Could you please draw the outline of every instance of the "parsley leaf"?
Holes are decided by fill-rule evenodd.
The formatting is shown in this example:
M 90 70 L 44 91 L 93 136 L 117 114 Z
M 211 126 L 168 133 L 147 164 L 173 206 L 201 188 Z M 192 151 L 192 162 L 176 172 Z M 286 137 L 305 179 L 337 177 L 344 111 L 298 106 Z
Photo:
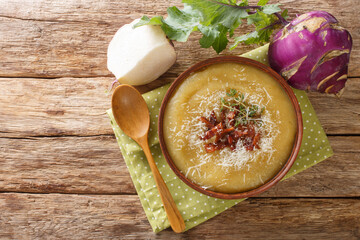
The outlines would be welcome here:
M 226 48 L 229 42 L 228 38 L 234 37 L 234 30 L 239 27 L 243 20 L 247 20 L 248 24 L 255 25 L 255 31 L 241 36 L 235 37 L 235 42 L 230 49 L 235 48 L 239 43 L 252 44 L 262 44 L 270 40 L 273 29 L 281 23 L 286 23 L 287 11 L 283 11 L 280 16 L 280 9 L 278 4 L 271 4 L 267 5 L 268 0 L 259 0 L 257 6 L 249 6 L 248 0 L 237 1 L 235 0 L 183 0 L 184 8 L 180 9 L 174 6 L 167 9 L 168 16 L 164 19 L 161 15 L 150 18 L 144 15 L 141 19 L 134 27 L 139 27 L 145 25 L 159 25 L 162 29 L 169 39 L 181 42 L 185 42 L 193 31 L 200 31 L 203 35 L 199 42 L 202 48 L 207 48 L 212 47 L 218 54 Z

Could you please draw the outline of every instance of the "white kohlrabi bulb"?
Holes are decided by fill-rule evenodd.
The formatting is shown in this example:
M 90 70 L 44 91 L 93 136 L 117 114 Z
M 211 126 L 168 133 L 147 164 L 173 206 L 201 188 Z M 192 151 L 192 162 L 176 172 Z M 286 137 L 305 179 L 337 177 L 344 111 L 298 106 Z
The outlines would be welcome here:
M 170 68 L 176 62 L 176 54 L 174 48 L 162 30 L 160 26 L 155 26 L 147 25 L 135 28 L 132 27 L 140 20 L 138 18 L 132 22 L 121 27 L 116 33 L 109 45 L 107 55 L 107 65 L 109 70 L 115 75 L 119 82 L 134 85 L 141 85 L 146 84 L 156 79 Z

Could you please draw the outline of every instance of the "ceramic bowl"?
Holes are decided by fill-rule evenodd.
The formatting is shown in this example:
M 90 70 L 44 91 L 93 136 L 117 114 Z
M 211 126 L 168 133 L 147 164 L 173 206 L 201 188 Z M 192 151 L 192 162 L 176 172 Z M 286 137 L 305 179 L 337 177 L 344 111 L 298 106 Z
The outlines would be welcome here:
M 273 186 L 281 180 L 288 172 L 295 161 L 299 151 L 303 134 L 303 127 L 301 111 L 297 100 L 291 88 L 281 76 L 269 67 L 263 64 L 253 60 L 241 57 L 233 56 L 223 56 L 205 60 L 194 65 L 189 68 L 178 77 L 172 84 L 168 90 L 164 98 L 160 109 L 158 126 L 160 146 L 163 153 L 169 165 L 176 175 L 186 184 L 197 191 L 209 196 L 224 199 L 238 199 L 250 197 L 265 191 Z M 290 155 L 287 161 L 280 171 L 271 179 L 262 185 L 254 189 L 248 191 L 236 193 L 225 193 L 212 191 L 208 189 L 205 189 L 189 180 L 177 167 L 172 160 L 167 148 L 163 133 L 164 117 L 164 113 L 168 102 L 179 85 L 193 73 L 198 71 L 204 68 L 217 63 L 239 63 L 255 67 L 272 76 L 281 86 L 288 96 L 295 110 L 297 122 L 297 131 L 291 154 Z

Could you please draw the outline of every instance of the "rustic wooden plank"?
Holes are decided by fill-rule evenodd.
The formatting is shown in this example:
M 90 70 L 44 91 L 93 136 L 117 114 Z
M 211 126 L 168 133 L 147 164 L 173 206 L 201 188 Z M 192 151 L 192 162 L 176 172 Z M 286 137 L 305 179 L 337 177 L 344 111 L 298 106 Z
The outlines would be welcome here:
M 309 93 L 308 95 L 311 102 L 324 129 L 327 134 L 359 134 L 360 120 L 360 78 L 350 78 L 346 84 L 346 87 L 343 94 L 340 98 L 324 94 L 316 93 Z
M 0 138 L 1 145 L 0 158 L 1 165 L 0 174 L 0 191 L 34 192 L 43 193 L 55 192 L 68 193 L 89 193 L 108 194 L 129 193 L 134 194 L 135 190 L 115 139 L 112 137 L 71 137 L 67 138 L 44 138 L 22 139 L 12 139 Z
M 0 78 L 0 137 L 52 136 L 65 135 L 77 135 L 84 136 L 104 134 L 113 134 L 107 117 L 105 113 L 106 109 L 110 108 L 110 96 L 104 92 L 109 88 L 109 78 L 99 77 L 101 78 L 62 78 L 54 79 L 22 78 Z M 310 94 L 310 99 L 323 126 L 328 134 L 360 134 L 360 112 L 355 106 L 360 106 L 360 78 L 351 78 L 348 83 L 346 90 L 340 99 L 321 94 Z M 138 88 L 143 92 L 162 85 L 166 82 L 170 82 L 175 78 L 168 78 L 164 81 L 156 81 L 148 85 Z
M 24 192 L 47 193 L 76 193 L 99 194 L 136 194 L 135 190 L 115 139 L 103 136 L 104 137 L 69 137 L 17 139 L 0 138 L 0 192 Z M 360 137 L 329 137 L 336 156 L 311 168 L 281 183 L 261 196 L 268 197 L 340 197 L 344 196 L 351 197 L 360 197 L 360 191 Z
M 0 137 L 54 136 L 65 135 L 71 135 L 84 136 L 104 134 L 113 134 L 108 118 L 105 112 L 110 106 L 111 96 L 105 93 L 109 86 L 110 78 L 101 77 L 99 78 L 59 78 L 55 79 L 21 78 L 0 78 Z M 360 134 L 360 110 L 355 107 L 360 105 L 360 78 L 351 78 L 348 83 L 346 90 L 340 99 L 321 94 L 310 94 L 310 98 L 321 122 L 328 134 Z M 162 81 L 157 81 L 138 89 L 144 92 L 172 81 L 175 77 L 169 77 Z
M 182 234 L 175 234 L 170 229 L 156 234 L 152 233 L 144 213 L 136 196 L 125 195 L 121 196 L 90 196 L 53 194 L 47 195 L 39 194 L 0 194 L 0 208 L 2 212 L 0 219 L 0 238 L 13 239 L 145 239 L 200 239 L 230 239 L 350 239 L 358 239 L 360 235 L 359 229 L 360 203 L 359 199 L 249 199 L 200 225 Z
M 12 137 L 42 135 L 48 136 L 59 135 L 87 135 L 110 134 L 112 130 L 108 119 L 105 112 L 111 105 L 111 96 L 105 93 L 108 87 L 108 78 L 98 78 L 94 79 L 80 78 L 74 79 L 70 78 L 50 79 L 32 79 L 10 78 L 6 79 L 2 78 L 0 81 L 0 136 L 8 136 Z
M 119 27 L 132 20 L 145 14 L 150 16 L 159 14 L 164 15 L 168 6 L 176 4 L 181 5 L 179 0 L 175 2 L 170 0 L 156 1 L 148 1 L 144 0 L 134 1 L 130 4 L 126 1 L 93 1 L 89 0 L 83 1 L 70 0 L 64 1 L 57 1 L 45 0 L 39 1 L 1 0 L 0 19 L 0 63 L 0 77 L 57 77 L 70 76 L 74 77 L 99 76 L 112 76 L 106 67 L 106 54 L 107 46 L 113 35 Z M 358 66 L 360 62 L 360 22 L 353 20 L 358 18 L 360 6 L 352 0 L 336 1 L 320 0 L 316 1 L 298 0 L 280 0 L 272 2 L 279 2 L 289 9 L 290 17 L 319 8 L 335 15 L 344 27 L 350 30 L 353 37 L 354 45 L 349 68 L 349 76 L 360 76 L 360 70 Z M 168 74 L 175 75 L 183 71 L 194 63 L 216 55 L 211 49 L 200 49 L 198 42 L 200 35 L 195 33 L 187 43 L 175 43 L 178 55 L 177 63 L 171 68 Z M 227 51 L 223 54 L 240 54 L 255 46 L 242 46 L 232 52 Z M 247 32 L 252 28 L 244 24 L 237 33 Z
M 106 68 L 106 50 L 108 42 L 119 27 L 142 15 L 165 14 L 166 7 L 175 3 L 180 5 L 180 0 L 146 1 L 106 1 L 0 0 L 0 76 L 17 78 L 0 78 L 0 192 L 28 192 L 48 194 L 0 193 L 0 239 L 104 239 L 109 238 L 132 239 L 232 239 L 236 238 L 261 239 L 360 239 L 360 233 L 360 178 L 360 136 L 331 136 L 330 140 L 336 156 L 282 183 L 257 198 L 248 200 L 229 210 L 219 216 L 184 234 L 176 235 L 169 229 L 157 235 L 152 233 L 135 191 L 104 111 L 110 107 L 110 97 L 104 93 L 113 79 Z M 356 107 L 360 105 L 360 78 L 352 78 L 341 100 L 317 94 L 310 94 L 310 98 L 327 133 L 360 135 L 360 113 Z M 349 72 L 352 77 L 360 76 L 360 22 L 356 21 L 360 7 L 354 0 L 336 1 L 279 0 L 291 11 L 291 16 L 319 8 L 333 13 L 352 34 L 354 43 Z M 194 63 L 216 55 L 212 50 L 200 49 L 197 42 L 200 35 L 193 35 L 188 43 L 175 43 L 178 54 L 178 61 L 169 71 L 157 81 L 139 89 L 144 92 L 171 81 L 181 72 Z M 241 54 L 253 46 L 243 46 L 230 54 Z M 52 78 L 64 76 L 69 78 L 43 79 L 21 78 L 26 77 Z M 250 30 L 245 25 L 240 31 Z M 317 197 L 294 199 L 290 197 Z M 64 135 L 68 137 L 47 137 Z
M 261 197 L 285 197 L 289 196 L 300 197 L 313 197 L 317 196 L 324 197 L 337 197 L 348 196 L 359 197 L 360 193 L 360 169 L 359 165 L 360 159 L 360 137 L 344 137 L 333 136 L 329 137 L 330 143 L 334 151 L 334 156 L 280 183 L 276 186 L 268 191 L 261 194 Z

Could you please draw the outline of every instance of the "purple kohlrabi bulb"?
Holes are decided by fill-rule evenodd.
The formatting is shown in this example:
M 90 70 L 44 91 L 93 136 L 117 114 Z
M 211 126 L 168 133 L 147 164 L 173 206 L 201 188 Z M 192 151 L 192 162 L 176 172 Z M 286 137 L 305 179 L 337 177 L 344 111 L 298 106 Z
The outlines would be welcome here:
M 299 16 L 292 21 L 276 34 L 269 47 L 269 58 L 270 66 L 284 77 L 290 85 L 298 89 L 337 94 L 341 94 L 340 90 L 344 88 L 347 77 L 349 59 L 352 46 L 352 39 L 350 33 L 345 29 L 339 25 L 337 19 L 329 13 L 322 11 L 314 11 Z

